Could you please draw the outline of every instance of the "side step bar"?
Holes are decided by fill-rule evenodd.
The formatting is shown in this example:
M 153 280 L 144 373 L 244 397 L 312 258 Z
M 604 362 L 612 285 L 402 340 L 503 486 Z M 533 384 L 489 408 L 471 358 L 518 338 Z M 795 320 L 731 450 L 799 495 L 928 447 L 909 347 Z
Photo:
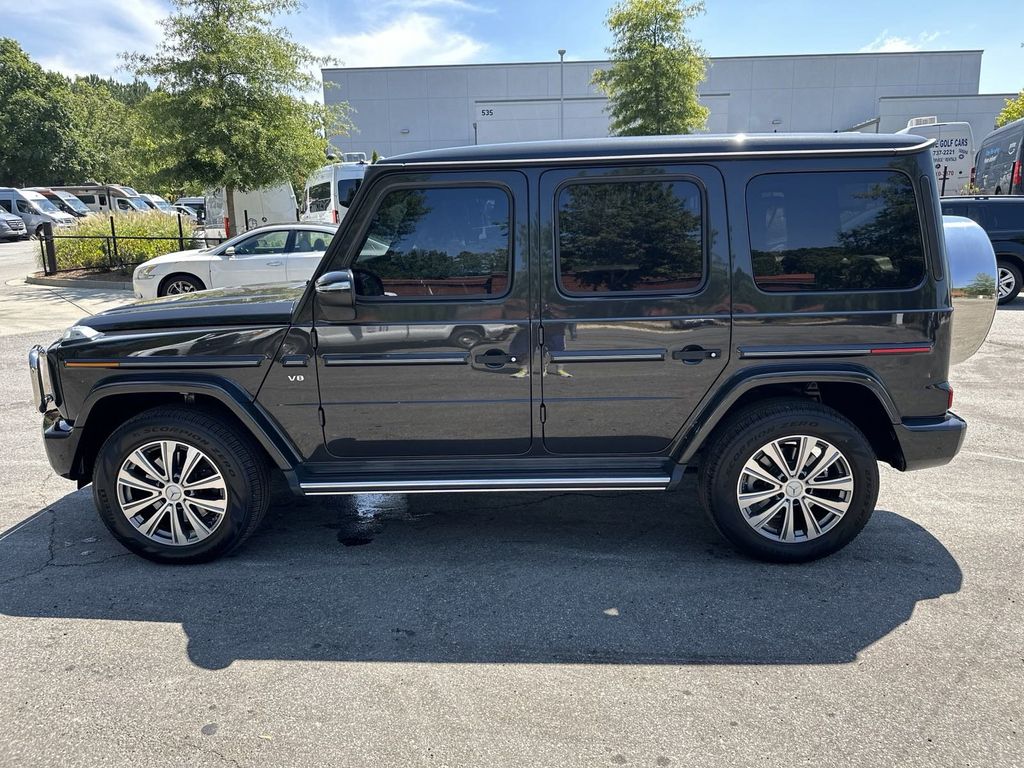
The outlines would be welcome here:
M 567 477 L 543 477 L 452 479 L 383 480 L 299 482 L 299 488 L 303 495 L 338 495 L 368 493 L 402 493 L 495 492 L 618 490 L 666 490 L 673 478 L 666 476 Z

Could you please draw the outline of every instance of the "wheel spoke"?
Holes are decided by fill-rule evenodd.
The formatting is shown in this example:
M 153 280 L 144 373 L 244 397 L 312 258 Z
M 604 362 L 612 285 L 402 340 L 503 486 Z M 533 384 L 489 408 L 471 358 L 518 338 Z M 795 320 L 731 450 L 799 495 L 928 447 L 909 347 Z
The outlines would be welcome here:
M 179 514 L 178 506 L 174 504 L 168 504 L 172 544 L 179 545 L 187 543 L 187 536 L 182 529 Z
M 207 478 L 205 478 L 189 484 L 183 484 L 183 488 L 188 491 L 211 490 L 216 490 L 223 489 L 225 484 L 223 478 L 218 474 Z
M 117 479 L 117 485 L 153 493 L 160 493 L 163 489 L 163 484 L 150 483 L 144 478 L 137 477 L 122 469 L 119 473 Z
M 807 467 L 808 462 L 811 460 L 814 443 L 812 439 L 806 436 L 800 436 L 795 467 L 794 476 L 800 478 Z
M 806 503 L 812 504 L 822 509 L 839 517 L 843 517 L 849 506 L 849 502 L 839 502 L 831 500 L 825 500 L 807 493 L 803 498 Z
M 768 500 L 781 494 L 782 490 L 777 486 L 768 490 L 762 491 L 758 491 L 740 494 L 738 497 L 742 507 L 747 507 L 753 504 Z
M 125 515 L 129 517 L 133 517 L 143 510 L 157 502 L 163 502 L 162 496 L 157 492 L 145 498 L 128 502 L 121 502 L 121 508 Z
M 801 499 L 800 507 L 805 521 L 806 533 L 807 539 L 811 539 L 816 538 L 821 535 L 822 530 L 809 505 L 805 503 Z
M 139 531 L 148 537 L 153 537 L 159 525 L 163 520 L 171 505 L 165 504 L 139 527 Z
M 809 491 L 811 489 L 832 490 L 852 492 L 854 483 L 852 476 L 845 475 L 840 477 L 821 480 L 811 480 L 805 481 Z
M 782 471 L 784 477 L 791 477 L 793 473 L 785 456 L 779 445 L 779 441 L 773 441 L 768 446 L 769 450 L 765 452 L 765 456 Z
M 203 456 L 203 454 L 192 446 L 186 446 L 186 454 L 182 470 L 179 477 L 179 482 L 183 487 L 188 488 L 187 479 L 192 472 L 196 467 Z
M 166 482 L 170 479 L 157 469 L 142 452 L 142 449 L 138 449 L 131 454 L 128 460 L 158 481 Z
M 170 441 L 160 441 L 161 460 L 166 477 L 170 481 L 173 475 L 173 456 L 176 448 L 176 444 Z
M 226 500 L 222 499 L 217 499 L 211 500 L 189 497 L 185 500 L 190 504 L 200 509 L 223 515 L 226 508 Z
M 209 536 L 212 531 L 192 509 L 190 503 L 186 500 L 183 506 L 185 516 L 195 533 L 199 541 Z
M 782 499 L 767 510 L 757 515 L 747 518 L 747 522 L 756 529 L 760 529 L 768 522 L 777 515 L 782 508 L 786 505 L 786 500 Z
M 837 449 L 830 445 L 827 451 L 822 454 L 822 457 L 818 463 L 814 465 L 807 477 L 808 481 L 812 481 L 823 473 L 833 465 L 838 460 L 842 458 L 842 454 Z
M 744 465 L 741 475 L 746 474 L 763 482 L 768 484 L 777 489 L 781 488 L 782 484 L 778 479 L 768 474 L 761 466 L 752 459 Z
M 785 513 L 780 535 L 781 539 L 786 542 L 792 542 L 794 538 L 794 512 L 792 499 L 784 499 L 785 509 Z

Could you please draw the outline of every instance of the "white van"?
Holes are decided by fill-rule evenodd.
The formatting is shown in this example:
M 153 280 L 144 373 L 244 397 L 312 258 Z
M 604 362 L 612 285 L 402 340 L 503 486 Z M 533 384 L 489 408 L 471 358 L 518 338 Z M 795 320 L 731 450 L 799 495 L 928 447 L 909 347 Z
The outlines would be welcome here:
M 49 223 L 55 228 L 70 228 L 76 226 L 76 220 L 70 215 L 59 210 L 57 206 L 40 193 L 32 190 L 22 190 L 6 187 L 0 187 L 0 207 L 7 212 L 19 216 L 24 222 L 28 232 L 38 237 L 42 234 L 42 228 L 44 224 Z
M 941 196 L 955 196 L 968 192 L 971 179 L 971 172 L 974 165 L 974 143 L 971 125 L 966 122 L 938 122 L 936 116 L 914 118 L 908 121 L 907 127 L 897 132 L 935 139 L 935 143 L 931 149 L 937 182 Z
M 367 165 L 365 160 L 360 161 L 335 163 L 324 166 L 311 174 L 305 185 L 303 211 L 300 217 L 302 221 L 335 223 L 339 223 L 344 216 L 363 178 Z
M 85 184 L 49 188 L 54 191 L 64 191 L 73 194 L 93 212 L 108 214 L 147 212 L 152 210 L 133 188 L 121 185 Z
M 47 187 L 30 187 L 32 191 L 38 192 L 48 199 L 62 211 L 76 218 L 85 218 L 93 213 L 83 202 L 74 195 L 64 190 L 60 189 L 54 190 Z
M 234 203 L 236 219 L 242 232 L 270 224 L 288 223 L 297 221 L 297 201 L 291 184 L 286 182 L 281 184 L 249 191 L 234 190 Z M 221 189 L 208 191 L 205 196 L 205 236 L 219 238 L 230 237 L 241 232 L 228 232 L 225 190 Z
M 168 201 L 161 196 L 156 194 L 141 193 L 140 197 L 150 208 L 159 212 L 176 215 L 177 213 Z

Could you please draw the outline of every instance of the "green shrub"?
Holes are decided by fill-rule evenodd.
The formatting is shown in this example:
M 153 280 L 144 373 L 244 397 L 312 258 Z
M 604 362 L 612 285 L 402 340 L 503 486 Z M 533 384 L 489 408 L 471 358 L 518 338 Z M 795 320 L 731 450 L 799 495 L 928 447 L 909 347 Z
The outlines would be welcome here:
M 117 238 L 115 254 L 109 215 L 94 215 L 81 219 L 75 230 L 66 230 L 55 233 L 56 258 L 58 270 L 81 269 L 105 269 L 127 271 L 145 260 L 181 249 L 177 217 L 156 213 L 124 213 L 113 218 Z M 192 247 L 192 226 L 184 221 L 184 248 Z M 156 240 L 133 239 L 142 237 L 167 238 Z M 59 235 L 74 235 L 75 239 L 64 239 Z

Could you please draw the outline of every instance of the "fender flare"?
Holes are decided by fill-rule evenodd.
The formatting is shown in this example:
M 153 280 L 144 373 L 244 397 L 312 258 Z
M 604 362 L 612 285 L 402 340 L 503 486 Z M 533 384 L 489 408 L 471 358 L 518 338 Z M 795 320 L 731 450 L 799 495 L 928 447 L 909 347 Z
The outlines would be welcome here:
M 757 388 L 773 384 L 800 384 L 814 382 L 835 382 L 856 384 L 870 391 L 877 399 L 894 425 L 902 423 L 899 413 L 886 387 L 878 377 L 866 368 L 854 365 L 819 366 L 812 368 L 780 365 L 782 366 L 760 366 L 740 371 L 727 380 L 699 405 L 677 437 L 675 454 L 679 463 L 684 464 L 690 462 L 710 435 L 742 395 Z
M 74 423 L 75 432 L 85 426 L 91 411 L 101 401 L 124 394 L 197 394 L 213 398 L 229 409 L 264 449 L 277 467 L 283 470 L 291 470 L 301 462 L 301 458 L 291 441 L 257 402 L 239 386 L 229 381 L 207 377 L 182 377 L 133 376 L 105 380 L 96 385 L 85 399 Z

